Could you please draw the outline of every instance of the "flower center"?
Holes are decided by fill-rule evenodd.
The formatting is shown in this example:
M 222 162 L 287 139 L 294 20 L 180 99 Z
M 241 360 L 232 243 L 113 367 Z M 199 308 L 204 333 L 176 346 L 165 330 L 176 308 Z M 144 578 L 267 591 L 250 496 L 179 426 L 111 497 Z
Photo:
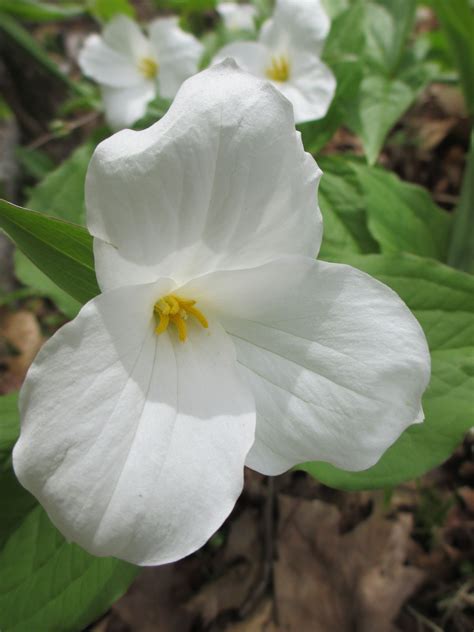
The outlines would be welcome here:
M 158 62 L 151 58 L 145 57 L 139 60 L 138 69 L 141 74 L 147 79 L 151 79 L 155 78 L 158 74 L 159 70 L 159 66 Z
M 187 299 L 172 294 L 161 297 L 154 305 L 154 314 L 157 325 L 154 332 L 159 335 L 165 332 L 171 323 L 176 327 L 180 341 L 185 342 L 187 338 L 187 327 L 186 322 L 190 315 L 195 318 L 204 328 L 208 328 L 208 322 L 202 312 L 195 307 L 196 301 Z
M 273 55 L 271 59 L 271 64 L 266 68 L 265 73 L 268 79 L 278 82 L 284 82 L 288 80 L 290 75 L 290 64 L 289 60 L 287 56 L 282 54 L 283 55 Z

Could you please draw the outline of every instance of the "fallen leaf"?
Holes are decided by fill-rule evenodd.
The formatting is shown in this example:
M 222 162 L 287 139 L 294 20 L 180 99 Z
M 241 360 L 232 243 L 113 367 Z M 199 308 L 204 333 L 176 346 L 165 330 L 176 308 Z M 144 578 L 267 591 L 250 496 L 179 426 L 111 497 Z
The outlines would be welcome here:
M 217 578 L 205 585 L 188 603 L 186 607 L 191 612 L 198 614 L 205 627 L 225 611 L 237 613 L 240 609 L 258 581 L 262 570 L 262 538 L 260 526 L 260 514 L 257 510 L 249 508 L 244 512 L 232 523 L 228 539 L 222 553 L 222 559 L 217 563 L 221 570 L 218 574 Z
M 326 632 L 330 631 L 351 632 L 356 629 L 360 632 L 386 632 L 393 630 L 392 621 L 408 597 L 413 594 L 423 581 L 423 572 L 405 564 L 412 526 L 412 517 L 401 513 L 394 522 L 375 514 L 355 527 L 351 532 L 340 535 L 340 514 L 337 508 L 317 500 L 309 501 L 282 496 L 279 501 L 280 513 L 280 524 L 278 540 L 278 559 L 275 565 L 275 598 L 280 629 L 286 632 Z
M 5 394 L 19 389 L 25 378 L 27 371 L 43 342 L 43 338 L 38 321 L 33 313 L 24 310 L 14 312 L 3 310 L 0 314 L 0 394 Z

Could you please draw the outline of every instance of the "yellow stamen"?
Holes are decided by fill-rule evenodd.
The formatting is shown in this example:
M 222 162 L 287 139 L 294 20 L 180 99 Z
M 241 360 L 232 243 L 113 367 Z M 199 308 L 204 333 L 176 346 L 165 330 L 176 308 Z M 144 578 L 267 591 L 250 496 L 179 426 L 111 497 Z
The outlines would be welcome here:
M 290 63 L 286 55 L 274 55 L 271 59 L 271 64 L 266 69 L 265 73 L 268 79 L 278 82 L 284 82 L 288 80 L 290 75 Z
M 204 315 L 201 311 L 194 307 L 189 305 L 183 305 L 183 306 L 187 313 L 188 313 L 195 317 L 198 321 L 204 328 L 208 328 L 208 322 Z
M 171 322 L 176 328 L 180 342 L 185 342 L 187 338 L 187 326 L 186 321 L 190 315 L 195 318 L 203 328 L 208 328 L 208 321 L 201 311 L 195 307 L 196 301 L 191 299 L 187 299 L 174 295 L 166 295 L 158 300 L 154 306 L 154 313 L 157 324 L 155 328 L 155 333 L 159 335 L 166 332 Z
M 158 62 L 151 58 L 146 57 L 139 60 L 138 69 L 141 74 L 147 79 L 154 79 L 158 75 L 159 71 L 159 66 Z

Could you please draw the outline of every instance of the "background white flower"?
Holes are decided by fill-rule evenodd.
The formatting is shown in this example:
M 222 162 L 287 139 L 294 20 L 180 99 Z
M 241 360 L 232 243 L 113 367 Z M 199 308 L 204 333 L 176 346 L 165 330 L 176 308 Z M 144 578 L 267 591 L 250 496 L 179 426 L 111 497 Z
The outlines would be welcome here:
M 217 63 L 228 57 L 235 59 L 243 69 L 257 76 L 269 79 L 292 103 L 296 122 L 301 123 L 321 118 L 325 115 L 334 96 L 336 85 L 334 76 L 329 68 L 319 59 L 329 28 L 329 19 L 322 6 L 320 0 L 277 0 L 273 17 L 263 24 L 257 42 L 234 42 L 222 47 L 212 62 Z
M 61 328 L 39 352 L 20 394 L 21 434 L 13 454 L 15 471 L 21 483 L 41 501 L 55 525 L 69 538 L 97 555 L 111 555 L 144 565 L 175 561 L 200 547 L 222 523 L 231 510 L 242 488 L 244 463 L 264 474 L 277 474 L 304 460 L 324 460 L 352 471 L 372 466 L 407 426 L 422 420 L 421 397 L 429 378 L 429 355 L 421 327 L 397 295 L 387 287 L 352 267 L 313 260 L 322 238 L 321 216 L 317 207 L 317 188 L 321 173 L 295 131 L 291 104 L 270 84 L 241 71 L 230 61 L 186 80 L 165 118 L 143 132 L 122 131 L 100 144 L 91 162 L 86 183 L 88 226 L 93 235 L 97 276 L 103 293 L 85 306 L 75 320 Z
M 149 38 L 145 36 L 137 23 L 124 15 L 118 15 L 106 25 L 101 35 L 94 34 L 88 37 L 79 56 L 79 63 L 84 74 L 92 78 L 101 85 L 104 106 L 107 120 L 112 128 L 117 129 L 129 126 L 145 114 L 147 105 L 159 93 L 163 98 L 173 99 L 183 81 L 197 72 L 199 61 L 203 51 L 201 43 L 193 36 L 179 28 L 177 17 L 158 18 L 148 25 Z
M 234 2 L 221 2 L 217 4 L 216 9 L 223 21 L 226 28 L 231 31 L 237 31 L 242 30 L 253 31 L 255 28 L 255 18 L 257 14 L 255 6 L 251 4 L 245 4 Z

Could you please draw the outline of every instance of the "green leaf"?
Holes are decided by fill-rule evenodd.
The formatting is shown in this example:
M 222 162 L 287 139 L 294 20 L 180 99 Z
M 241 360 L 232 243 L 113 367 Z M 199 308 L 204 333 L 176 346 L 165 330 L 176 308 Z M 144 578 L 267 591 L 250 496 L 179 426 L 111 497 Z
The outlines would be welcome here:
M 0 629 L 4 632 L 58 631 L 65 632 L 79 632 L 105 612 L 111 604 L 121 596 L 138 573 L 138 568 L 113 558 L 94 558 L 76 545 L 67 543 L 57 530 L 53 527 L 46 514 L 37 504 L 26 516 L 10 536 L 0 552 Z
M 135 10 L 129 0 L 87 0 L 87 7 L 92 16 L 93 16 L 99 20 L 106 22 L 118 14 L 124 14 L 132 18 L 135 18 Z
M 18 393 L 11 393 L 6 395 L 0 396 L 0 464 L 5 461 L 12 447 L 18 436 L 19 432 Z
M 301 132 L 305 149 L 314 155 L 328 142 L 339 127 L 345 123 L 348 110 L 352 108 L 358 94 L 359 85 L 362 80 L 363 70 L 361 61 L 355 60 L 345 60 L 333 63 L 332 67 L 337 83 L 335 96 L 325 117 L 319 120 L 299 125 L 298 128 Z
M 46 2 L 41 2 L 37 0 L 0 0 L 0 10 L 20 18 L 31 21 L 41 21 L 62 20 L 79 16 L 85 13 L 83 5 L 76 3 L 66 3 L 59 5 Z
M 365 3 L 361 0 L 356 0 L 348 9 L 340 13 L 332 22 L 330 31 L 325 45 L 323 58 L 332 67 L 335 62 L 347 60 L 354 60 L 354 56 L 360 56 L 365 46 L 365 37 L 364 26 L 366 18 L 366 12 Z
M 64 290 L 77 300 L 84 303 L 100 293 L 95 277 L 92 247 L 92 238 L 84 228 L 17 206 L 0 199 L 0 226 L 11 238 L 24 253 L 48 276 Z
M 414 23 L 416 4 L 415 0 L 377 0 L 377 4 L 371 2 L 367 3 L 367 18 L 365 22 L 367 38 L 366 45 L 367 55 L 371 62 L 383 73 L 388 77 L 394 75 L 406 48 L 406 42 Z
M 474 128 L 471 133 L 470 149 L 464 175 L 460 202 L 454 214 L 454 223 L 449 250 L 448 263 L 453 266 L 467 272 L 474 273 Z
M 364 78 L 360 85 L 357 100 L 351 110 L 349 110 L 347 123 L 352 130 L 360 136 L 369 164 L 374 164 L 377 159 L 386 137 L 394 125 L 414 101 L 416 93 L 409 85 L 398 79 L 391 79 L 381 75 L 371 74 Z
M 369 167 L 354 163 L 353 168 L 357 174 L 366 194 L 368 229 L 380 246 L 381 251 L 389 253 L 401 251 L 442 260 L 446 260 L 451 221 L 451 217 L 433 202 L 428 192 L 421 187 L 401 181 L 396 175 L 379 168 Z
M 474 31 L 474 14 L 467 0 L 432 0 L 432 5 L 436 12 L 437 17 L 446 36 L 451 53 L 460 73 L 461 83 L 467 106 L 471 114 L 474 114 Z
M 54 164 L 50 157 L 46 153 L 39 150 L 31 149 L 20 145 L 15 148 L 16 156 L 22 169 L 36 180 L 40 180 L 45 177 L 48 173 L 54 169 Z
M 56 169 L 48 174 L 33 190 L 27 202 L 27 207 L 42 213 L 80 225 L 85 223 L 84 182 L 89 162 L 97 144 L 95 137 L 80 147 Z M 22 253 L 18 251 L 15 254 L 15 271 L 18 278 L 26 285 L 35 289 L 42 295 L 51 298 L 65 314 L 71 318 L 75 316 L 80 308 L 80 303 L 72 298 L 55 284 Z
M 318 162 L 323 171 L 319 193 L 319 200 L 324 221 L 324 235 L 320 253 L 320 257 L 327 258 L 342 256 L 346 253 L 367 253 L 380 251 L 378 245 L 369 232 L 366 225 L 366 202 L 364 193 L 353 167 L 351 161 L 338 157 L 321 157 Z
M 448 458 L 465 433 L 474 423 L 474 278 L 439 263 L 410 255 L 391 255 L 345 256 L 344 261 L 374 276 L 394 289 L 408 305 L 422 326 L 430 346 L 432 361 L 432 379 L 423 400 L 425 422 L 409 427 L 375 466 L 363 472 L 349 473 L 325 463 L 318 462 L 306 464 L 301 467 L 328 486 L 344 489 L 365 489 L 396 485 L 402 482 L 419 476 Z

